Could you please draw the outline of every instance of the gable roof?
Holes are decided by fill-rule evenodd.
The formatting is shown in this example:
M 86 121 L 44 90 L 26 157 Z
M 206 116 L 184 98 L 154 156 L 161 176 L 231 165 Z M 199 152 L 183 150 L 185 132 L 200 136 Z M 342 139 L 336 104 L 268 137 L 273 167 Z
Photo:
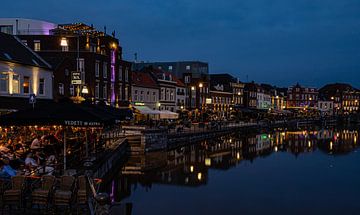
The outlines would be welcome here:
M 133 85 L 140 87 L 158 88 L 157 82 L 155 81 L 149 72 L 143 71 L 141 72 L 137 71 L 133 71 L 132 74 L 132 79 Z
M 48 69 L 51 69 L 51 66 L 49 64 L 33 51 L 22 43 L 18 38 L 12 35 L 7 34 L 3 33 L 0 32 L 0 60 L 17 63 L 36 67 L 40 67 Z

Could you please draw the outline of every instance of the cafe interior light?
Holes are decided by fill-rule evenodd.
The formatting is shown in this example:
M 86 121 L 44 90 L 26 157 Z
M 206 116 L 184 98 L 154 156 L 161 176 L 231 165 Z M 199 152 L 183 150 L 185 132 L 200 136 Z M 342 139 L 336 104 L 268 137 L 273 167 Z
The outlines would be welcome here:
M 190 168 L 190 172 L 193 172 L 194 170 L 194 166 L 191 165 Z

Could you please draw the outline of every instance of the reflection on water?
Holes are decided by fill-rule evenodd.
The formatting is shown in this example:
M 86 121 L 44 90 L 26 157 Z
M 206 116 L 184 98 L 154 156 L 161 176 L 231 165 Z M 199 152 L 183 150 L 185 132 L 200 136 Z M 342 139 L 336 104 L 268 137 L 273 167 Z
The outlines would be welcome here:
M 145 210 L 149 213 L 164 214 L 191 213 L 196 214 L 201 213 L 216 214 L 236 211 L 236 205 L 228 203 L 227 198 L 232 198 L 229 186 L 245 195 L 246 183 L 255 187 L 247 195 L 264 195 L 261 190 L 255 188 L 264 186 L 260 180 L 251 177 L 266 177 L 273 173 L 258 165 L 253 165 L 261 158 L 265 163 L 260 165 L 268 165 L 275 169 L 279 167 L 292 170 L 291 163 L 303 155 L 310 154 L 314 157 L 312 163 L 305 161 L 303 166 L 296 163 L 297 172 L 307 174 L 308 169 L 314 168 L 311 177 L 317 177 L 318 163 L 328 157 L 336 159 L 337 155 L 345 155 L 356 151 L 359 134 L 357 130 L 331 129 L 310 129 L 299 131 L 291 131 L 277 130 L 272 132 L 241 134 L 234 134 L 169 151 L 147 153 L 146 155 L 132 155 L 121 169 L 119 173 L 108 185 L 106 189 L 111 193 L 112 201 L 131 203 L 133 207 L 133 214 L 142 214 Z M 223 196 L 222 200 L 218 199 L 215 203 L 222 206 L 216 206 L 212 209 L 200 209 L 195 207 L 201 207 L 201 201 L 194 196 L 194 200 L 199 201 L 199 205 L 192 206 L 193 210 L 176 211 L 170 210 L 180 207 L 178 204 L 188 205 L 190 200 L 185 196 L 191 196 L 193 190 L 200 189 L 202 186 L 205 194 Z M 226 182 L 237 178 L 245 181 L 235 186 L 231 184 L 219 185 L 218 178 Z M 139 202 L 149 202 L 157 201 L 166 203 L 165 209 L 160 209 L 151 204 L 147 206 Z M 282 196 L 272 199 L 271 190 L 268 195 L 273 201 L 281 201 L 289 195 L 286 188 Z M 281 180 L 283 172 L 273 177 L 274 186 L 280 186 L 276 180 Z M 244 170 L 239 170 L 240 176 L 236 176 L 231 170 L 236 170 L 243 166 Z M 245 201 L 244 212 L 248 209 L 246 204 L 253 204 L 244 197 L 243 204 Z M 284 157 L 285 161 L 273 158 L 277 153 Z M 174 195 L 181 193 L 177 198 L 168 196 L 168 191 Z M 168 198 L 173 198 L 177 201 L 169 204 Z M 261 213 L 267 211 L 248 211 L 250 213 Z M 293 183 L 302 183 L 293 178 Z M 295 212 L 289 209 L 289 212 Z

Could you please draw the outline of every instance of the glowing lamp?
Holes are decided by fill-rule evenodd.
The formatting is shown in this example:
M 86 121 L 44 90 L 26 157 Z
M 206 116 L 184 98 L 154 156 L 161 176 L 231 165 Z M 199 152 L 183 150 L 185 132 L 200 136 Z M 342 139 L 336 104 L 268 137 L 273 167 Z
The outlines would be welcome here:
M 85 86 L 83 86 L 82 91 L 81 90 L 82 94 L 88 94 L 89 92 L 88 88 Z
M 61 41 L 60 45 L 63 47 L 67 47 L 68 46 L 68 42 L 66 38 L 62 38 Z

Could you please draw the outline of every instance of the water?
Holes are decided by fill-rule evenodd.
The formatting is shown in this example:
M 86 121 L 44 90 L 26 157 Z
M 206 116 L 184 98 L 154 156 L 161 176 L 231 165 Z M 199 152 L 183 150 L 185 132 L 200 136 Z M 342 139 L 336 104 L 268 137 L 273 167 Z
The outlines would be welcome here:
M 286 131 L 264 132 L 249 134 L 235 134 L 170 151 L 149 153 L 144 156 L 131 156 L 119 173 L 107 186 L 107 191 L 111 193 L 112 201 L 120 201 L 127 204 L 131 210 L 131 214 L 360 214 L 360 208 L 359 200 L 360 194 L 360 155 L 358 151 L 358 131 L 341 129 L 309 129 L 300 131 Z

